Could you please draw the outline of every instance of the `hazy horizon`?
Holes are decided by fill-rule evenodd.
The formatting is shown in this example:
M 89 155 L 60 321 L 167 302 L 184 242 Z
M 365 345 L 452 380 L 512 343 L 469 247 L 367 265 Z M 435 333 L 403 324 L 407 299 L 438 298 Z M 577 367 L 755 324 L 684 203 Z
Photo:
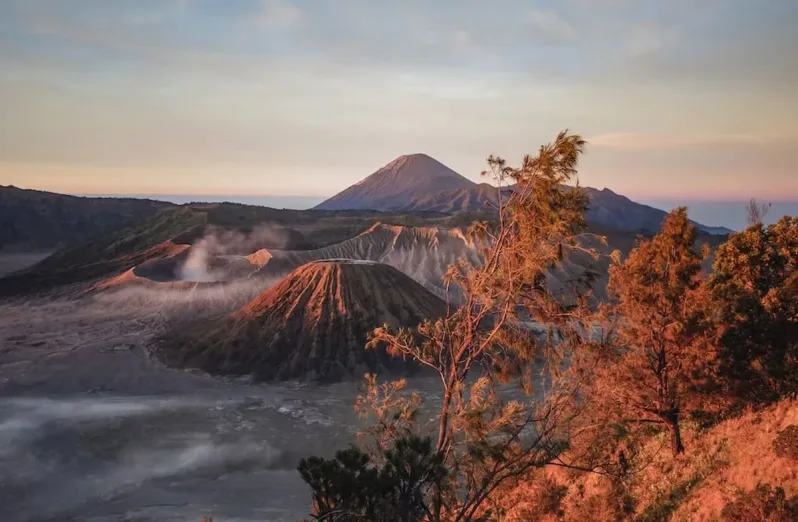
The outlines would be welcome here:
M 499 154 L 515 165 L 565 127 L 584 136 L 590 143 L 579 172 L 584 185 L 606 187 L 636 199 L 798 199 L 798 31 L 798 3 L 791 0 L 702 2 L 641 0 L 542 0 L 530 4 L 500 0 L 491 5 L 475 0 L 431 2 L 311 2 L 307 0 L 138 0 L 103 1 L 8 0 L 0 4 L 0 105 L 5 125 L 0 126 L 0 183 L 71 193 L 263 193 L 320 197 L 341 191 L 402 153 L 425 152 L 476 182 L 489 154 Z

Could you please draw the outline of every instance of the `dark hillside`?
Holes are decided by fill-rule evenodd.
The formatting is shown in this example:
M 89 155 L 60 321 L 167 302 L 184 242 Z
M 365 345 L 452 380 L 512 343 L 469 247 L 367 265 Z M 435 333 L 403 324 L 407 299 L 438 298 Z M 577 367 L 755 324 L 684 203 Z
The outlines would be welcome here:
M 169 203 L 145 199 L 78 197 L 34 190 L 26 190 L 11 186 L 0 186 L 0 251 L 31 251 L 54 250 L 70 246 L 130 221 L 150 216 L 160 210 L 175 206 Z

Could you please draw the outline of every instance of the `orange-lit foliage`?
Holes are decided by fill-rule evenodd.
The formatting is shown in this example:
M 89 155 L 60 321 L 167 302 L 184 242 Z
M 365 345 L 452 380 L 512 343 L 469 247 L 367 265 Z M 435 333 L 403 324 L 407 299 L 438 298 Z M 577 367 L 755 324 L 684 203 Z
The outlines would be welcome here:
M 788 500 L 783 489 L 779 487 L 775 488 L 769 485 L 761 484 L 751 492 L 742 492 L 735 501 L 728 504 L 723 510 L 722 514 L 724 521 L 733 522 L 793 522 L 798 519 L 798 497 Z
M 667 442 L 661 433 L 645 438 L 639 449 L 639 460 L 644 463 L 627 476 L 621 478 L 550 467 L 545 470 L 546 476 L 534 475 L 528 480 L 522 480 L 500 498 L 505 514 L 501 522 L 525 522 L 532 520 L 578 522 L 665 521 L 715 522 L 730 520 L 722 515 L 727 506 L 726 514 L 741 513 L 750 517 L 741 519 L 747 522 L 783 521 L 778 518 L 755 518 L 766 512 L 770 515 L 786 513 L 783 508 L 798 497 L 798 462 L 787 456 L 779 455 L 776 440 L 798 421 L 798 401 L 785 399 L 772 406 L 758 411 L 749 411 L 736 418 L 725 420 L 707 429 L 693 421 L 684 421 L 683 432 L 687 452 L 673 458 L 667 449 Z M 782 487 L 785 495 L 776 497 L 773 490 L 764 495 L 756 490 L 761 483 Z M 557 514 L 553 516 L 546 506 L 557 506 Z M 550 502 L 553 493 L 557 493 L 558 503 Z M 775 510 L 770 508 L 779 505 L 783 507 Z M 534 518 L 545 512 L 541 518 Z
M 611 313 L 618 322 L 616 349 L 610 351 L 608 363 L 603 366 L 597 378 L 598 385 L 594 391 L 618 408 L 621 419 L 664 424 L 670 432 L 671 448 L 674 455 L 683 452 L 679 421 L 687 408 L 693 405 L 699 396 L 694 392 L 712 364 L 708 323 L 704 313 L 706 302 L 703 297 L 701 277 L 701 256 L 693 250 L 697 231 L 687 218 L 686 209 L 680 208 L 669 214 L 664 221 L 661 232 L 652 239 L 641 241 L 624 262 L 611 267 L 609 289 L 617 301 L 617 306 Z
M 579 137 L 563 133 L 516 169 L 497 158 L 488 159 L 495 176 L 516 184 L 504 202 L 499 198 L 498 223 L 476 223 L 471 229 L 476 245 L 483 245 L 484 264 L 475 267 L 464 260 L 449 269 L 449 281 L 461 287 L 465 305 L 413 329 L 376 329 L 371 346 L 384 345 L 392 355 L 408 358 L 440 375 L 442 386 L 434 453 L 444 464 L 448 474 L 418 497 L 425 510 L 418 520 L 441 522 L 554 520 L 580 521 L 742 520 L 780 522 L 796 515 L 790 500 L 798 491 L 798 463 L 794 460 L 798 402 L 785 396 L 798 390 L 798 218 L 786 218 L 768 228 L 759 223 L 732 237 L 716 252 L 715 274 L 708 278 L 701 271 L 708 254 L 696 252 L 697 231 L 681 207 L 665 218 L 661 232 L 651 239 L 642 239 L 624 262 L 611 266 L 608 290 L 612 301 L 596 311 L 589 288 L 581 277 L 568 281 L 567 291 L 552 291 L 544 279 L 547 271 L 563 262 L 565 250 L 580 248 L 575 240 L 582 227 L 588 202 L 582 189 L 568 186 L 585 143 Z M 421 397 L 402 395 L 404 382 L 380 385 L 372 375 L 357 406 L 376 421 L 367 433 L 377 441 L 375 453 L 415 431 Z M 777 403 L 729 419 L 729 391 L 744 399 L 767 397 Z M 760 221 L 765 209 L 757 207 L 750 214 Z M 507 383 L 516 385 L 512 397 L 505 394 Z M 784 493 L 758 484 L 780 485 Z M 531 322 L 540 330 L 532 336 Z
M 736 397 L 749 402 L 776 400 L 782 395 L 798 393 L 798 217 L 784 217 L 778 223 L 766 227 L 759 223 L 738 234 L 734 234 L 717 251 L 713 275 L 709 284 L 714 302 L 719 336 L 721 375 L 728 388 Z
M 789 426 L 782 431 L 779 432 L 773 443 L 773 448 L 776 455 L 793 460 L 798 461 L 798 425 L 793 424 Z
M 558 379 L 567 350 L 581 345 L 589 334 L 590 312 L 581 279 L 568 282 L 569 293 L 554 294 L 546 284 L 546 271 L 561 265 L 567 248 L 579 248 L 576 239 L 585 226 L 585 214 L 589 201 L 585 191 L 570 184 L 576 180 L 576 166 L 585 144 L 581 137 L 562 132 L 553 143 L 541 147 L 537 156 L 526 156 L 520 168 L 511 168 L 500 157 L 487 160 L 497 181 L 515 185 L 498 204 L 498 223 L 475 223 L 469 230 L 477 245 L 484 245 L 482 265 L 475 266 L 463 260 L 449 268 L 448 280 L 463 293 L 463 305 L 436 321 L 427 321 L 414 330 L 377 329 L 373 345 L 385 344 L 392 355 L 410 359 L 440 375 L 442 385 L 436 448 L 445 458 L 450 480 L 429 499 L 431 520 L 467 521 L 481 519 L 493 512 L 492 497 L 501 485 L 518 479 L 556 459 L 567 445 L 564 441 L 574 383 Z M 518 392 L 512 400 L 500 393 L 499 384 L 513 382 Z M 548 334 L 537 339 L 527 325 L 532 322 L 545 327 Z M 541 382 L 555 383 L 544 401 L 539 389 Z M 549 366 L 535 368 L 534 360 L 547 359 Z M 591 249 L 584 249 L 588 255 L 596 255 Z

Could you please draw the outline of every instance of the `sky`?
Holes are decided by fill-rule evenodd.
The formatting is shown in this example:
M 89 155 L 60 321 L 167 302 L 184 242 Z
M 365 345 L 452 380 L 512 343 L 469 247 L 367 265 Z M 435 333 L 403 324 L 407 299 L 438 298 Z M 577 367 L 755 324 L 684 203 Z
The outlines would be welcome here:
M 644 200 L 798 200 L 798 3 L 794 0 L 551 0 L 543 1 L 463 0 L 0 0 L 0 184 L 80 194 L 286 195 L 310 197 L 331 196 L 402 154 L 425 152 L 476 182 L 489 154 L 498 154 L 514 165 L 565 128 L 584 136 L 589 144 L 580 169 L 581 183 Z

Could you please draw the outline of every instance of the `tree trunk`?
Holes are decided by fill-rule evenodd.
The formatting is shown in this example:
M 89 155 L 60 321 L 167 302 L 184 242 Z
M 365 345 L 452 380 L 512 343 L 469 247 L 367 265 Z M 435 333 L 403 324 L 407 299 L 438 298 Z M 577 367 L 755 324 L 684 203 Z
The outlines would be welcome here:
M 675 456 L 684 452 L 684 447 L 682 443 L 679 421 L 678 416 L 678 412 L 670 412 L 664 415 L 664 419 L 668 427 L 670 435 L 672 455 Z
M 439 424 L 439 433 L 436 447 L 436 451 L 440 453 L 446 453 L 450 443 L 449 436 L 449 417 L 451 408 L 452 394 L 452 387 L 450 383 L 449 385 L 445 386 L 444 393 L 442 400 Z M 433 521 L 440 520 L 443 509 L 442 485 L 439 481 L 435 488 L 433 495 L 432 510 Z
M 447 389 L 444 393 L 439 420 L 439 433 L 436 448 L 437 452 L 443 452 L 448 442 L 448 421 L 451 399 L 451 392 Z

